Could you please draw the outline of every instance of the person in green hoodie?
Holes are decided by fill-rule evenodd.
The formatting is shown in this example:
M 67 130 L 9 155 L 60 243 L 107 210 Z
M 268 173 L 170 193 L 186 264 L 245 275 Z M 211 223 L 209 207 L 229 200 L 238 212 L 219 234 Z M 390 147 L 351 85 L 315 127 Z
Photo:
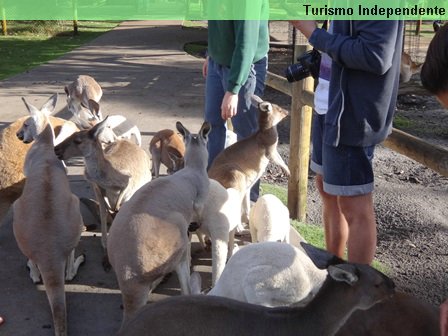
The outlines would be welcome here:
M 208 55 L 203 67 L 203 74 L 206 79 L 205 108 L 205 120 L 211 124 L 212 129 L 209 135 L 208 145 L 209 157 L 209 167 L 215 158 L 224 148 L 226 136 L 226 120 L 231 118 L 234 130 L 238 141 L 247 137 L 258 130 L 258 110 L 250 104 L 253 93 L 259 96 L 263 94 L 267 69 L 267 55 L 269 48 L 269 38 L 268 21 L 264 20 L 208 20 Z M 251 200 L 255 202 L 258 197 L 258 182 L 251 192 Z

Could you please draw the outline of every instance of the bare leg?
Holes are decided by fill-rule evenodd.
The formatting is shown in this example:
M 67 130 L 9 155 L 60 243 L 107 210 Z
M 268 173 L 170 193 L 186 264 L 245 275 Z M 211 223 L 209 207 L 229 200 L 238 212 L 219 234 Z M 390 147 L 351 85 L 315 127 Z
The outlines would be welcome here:
M 356 263 L 370 264 L 373 260 L 376 248 L 377 239 L 376 224 L 374 211 L 372 194 L 370 192 L 369 194 L 356 196 L 339 196 L 338 200 L 340 209 L 347 221 L 350 231 L 348 239 L 348 261 Z
M 323 190 L 323 180 L 321 175 L 316 175 L 316 185 L 322 198 L 323 206 L 322 213 L 323 211 L 323 220 L 325 231 L 326 249 L 341 258 L 345 255 L 344 254 L 348 238 L 348 225 L 346 219 L 340 210 L 338 203 L 338 196 L 330 195 Z

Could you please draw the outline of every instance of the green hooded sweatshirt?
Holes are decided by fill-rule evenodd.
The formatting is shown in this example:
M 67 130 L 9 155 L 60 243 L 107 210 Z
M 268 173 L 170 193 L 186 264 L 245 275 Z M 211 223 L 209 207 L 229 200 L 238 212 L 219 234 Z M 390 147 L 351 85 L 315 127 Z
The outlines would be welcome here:
M 269 48 L 269 38 L 268 21 L 264 20 L 210 20 L 208 23 L 208 54 L 216 63 L 230 68 L 227 91 L 237 94 L 243 84 L 247 81 L 250 71 L 251 65 L 260 60 L 267 55 Z

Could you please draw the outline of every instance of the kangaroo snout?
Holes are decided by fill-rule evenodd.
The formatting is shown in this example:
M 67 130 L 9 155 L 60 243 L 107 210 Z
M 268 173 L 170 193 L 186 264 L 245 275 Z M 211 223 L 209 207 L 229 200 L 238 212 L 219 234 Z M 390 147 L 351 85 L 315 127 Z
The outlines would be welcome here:
M 20 131 L 16 133 L 17 138 L 21 141 L 25 140 L 24 139 L 24 137 L 23 132 Z
M 64 150 L 63 150 L 58 146 L 57 145 L 54 149 L 55 154 L 59 160 L 64 160 Z

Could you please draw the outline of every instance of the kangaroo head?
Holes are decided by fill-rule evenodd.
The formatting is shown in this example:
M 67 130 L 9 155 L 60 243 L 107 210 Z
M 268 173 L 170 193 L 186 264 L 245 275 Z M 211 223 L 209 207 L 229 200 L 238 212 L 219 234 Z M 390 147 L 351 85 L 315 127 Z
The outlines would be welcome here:
M 55 153 L 59 159 L 64 160 L 77 156 L 83 156 L 85 157 L 96 153 L 96 148 L 101 147 L 101 144 L 99 138 L 104 130 L 106 130 L 108 126 L 108 116 L 105 119 L 97 124 L 93 127 L 88 130 L 83 130 L 74 133 L 62 142 L 55 147 Z
M 356 307 L 359 309 L 364 310 L 368 309 L 377 303 L 391 297 L 394 293 L 395 286 L 392 280 L 372 267 L 367 265 L 345 263 L 343 264 L 328 266 L 328 276 L 335 281 L 347 284 L 351 288 L 347 291 L 347 295 L 352 296 L 356 299 L 357 303 Z
M 95 125 L 99 122 L 103 120 L 103 119 L 99 103 L 95 101 L 92 99 L 87 99 L 83 93 L 83 98 L 81 104 L 81 106 L 86 110 L 84 111 L 86 120 L 90 126 L 94 126 Z
M 16 134 L 19 140 L 23 141 L 25 143 L 29 143 L 36 139 L 38 135 L 42 132 L 45 127 L 47 123 L 48 117 L 54 112 L 57 101 L 57 94 L 53 94 L 41 108 L 40 110 L 31 104 L 26 101 L 23 96 L 22 99 L 30 115 L 30 117 L 26 119 L 21 127 Z
M 207 122 L 203 123 L 198 133 L 196 134 L 191 134 L 188 129 L 183 126 L 181 122 L 176 122 L 176 127 L 179 132 L 183 136 L 186 149 L 184 158 L 185 166 L 188 166 L 189 162 L 197 161 L 203 163 L 207 164 L 208 157 L 207 144 L 208 139 L 208 135 L 211 129 L 211 125 Z
M 251 99 L 253 105 L 259 108 L 259 123 L 260 129 L 269 128 L 275 126 L 288 115 L 288 112 L 279 106 L 263 100 L 259 97 L 254 94 Z

